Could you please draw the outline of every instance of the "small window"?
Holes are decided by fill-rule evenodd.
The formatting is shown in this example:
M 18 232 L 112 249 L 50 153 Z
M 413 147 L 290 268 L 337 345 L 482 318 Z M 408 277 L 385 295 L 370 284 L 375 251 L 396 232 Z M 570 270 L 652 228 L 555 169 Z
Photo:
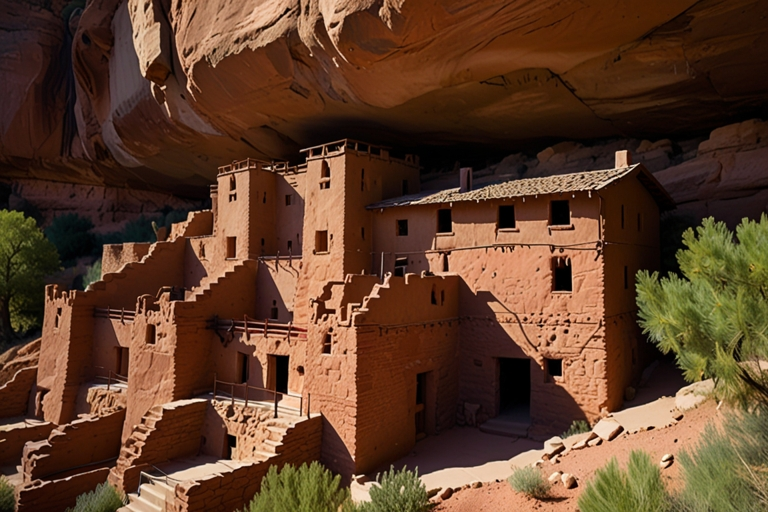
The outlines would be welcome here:
M 263 195 L 263 201 L 262 201 L 265 205 L 267 201 L 267 194 L 265 191 Z
M 237 367 L 238 377 L 239 383 L 247 383 L 249 379 L 249 356 L 246 354 L 241 352 L 237 352 Z
M 637 230 L 638 232 L 642 231 L 642 215 L 643 214 L 639 213 L 637 215 Z
M 409 184 L 408 180 L 402 180 L 402 195 L 407 195 L 409 192 Z
M 397 236 L 407 236 L 408 234 L 408 220 L 397 220 L 396 229 Z
M 199 258 L 202 260 L 206 259 L 205 250 L 205 245 L 201 243 L 199 249 Z
M 227 237 L 226 240 L 227 245 L 226 248 L 226 256 L 228 259 L 232 259 L 236 258 L 236 237 Z
M 562 377 L 563 373 L 562 363 L 562 359 L 546 359 L 546 365 L 547 373 L 549 377 Z
M 325 354 L 331 354 L 332 342 L 332 335 L 330 332 L 325 334 L 323 340 L 322 353 Z
M 408 262 L 407 256 L 402 258 L 396 258 L 395 263 L 394 276 L 404 277 Z
M 289 240 L 287 242 L 287 249 L 290 255 L 292 252 L 292 242 L 293 241 Z
M 437 213 L 437 233 L 452 233 L 452 211 L 449 209 L 439 209 Z
M 152 345 L 156 344 L 156 326 L 153 324 L 147 324 L 146 328 L 145 339 L 146 344 Z
M 628 275 L 628 267 L 626 266 L 625 265 L 623 270 L 624 284 L 624 289 L 628 289 L 629 288 Z
M 554 279 L 553 286 L 553 290 L 559 292 L 572 292 L 572 272 L 570 259 L 564 258 L 553 258 L 553 275 Z
M 435 285 L 433 285 L 431 291 L 431 304 L 433 305 L 437 305 L 437 300 L 436 289 Z
M 230 175 L 229 184 L 229 201 L 232 202 L 236 200 L 236 179 L 235 175 Z
M 279 319 L 278 318 L 278 312 L 279 314 L 278 308 L 276 304 L 276 300 L 272 300 L 272 306 L 270 310 L 270 319 L 275 320 Z
M 58 330 L 59 329 L 62 313 L 62 308 L 57 308 L 55 318 L 54 324 L 54 328 Z
M 288 194 L 286 195 L 285 196 L 285 204 L 286 206 L 290 206 L 292 203 L 292 194 Z
M 363 168 L 361 171 L 361 191 L 365 191 L 366 190 L 365 175 L 365 171 Z
M 443 290 L 441 290 L 440 295 L 440 304 L 441 306 L 444 304 L 445 300 L 445 291 Z
M 623 205 L 621 205 L 621 219 L 620 217 L 621 223 L 621 229 L 624 229 L 625 227 L 625 206 Z
M 315 253 L 324 253 L 328 252 L 328 230 L 322 231 L 316 231 L 315 240 Z
M 449 270 L 449 257 L 448 253 L 444 253 L 443 256 L 443 272 L 448 272 Z
M 514 205 L 504 205 L 498 207 L 498 229 L 512 229 L 516 227 L 515 212 Z
M 559 200 L 550 202 L 550 225 L 557 226 L 567 226 L 571 224 L 571 220 L 569 204 L 569 200 Z
M 331 178 L 329 165 L 327 161 L 323 160 L 321 166 L 321 172 L 320 189 L 330 189 L 330 178 Z

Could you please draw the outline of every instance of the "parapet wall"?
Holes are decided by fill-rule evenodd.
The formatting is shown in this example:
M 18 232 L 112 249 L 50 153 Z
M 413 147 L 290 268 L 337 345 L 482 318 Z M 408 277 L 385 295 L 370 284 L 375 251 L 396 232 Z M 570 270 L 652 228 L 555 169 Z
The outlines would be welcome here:
M 37 366 L 33 367 L 25 368 L 18 371 L 11 380 L 0 388 L 0 418 L 7 418 L 26 415 L 29 401 L 29 395 L 37 377 Z
M 54 424 L 48 422 L 32 421 L 24 421 L 12 425 L 8 425 L 0 428 L 0 466 L 17 466 L 24 450 L 25 443 L 32 441 L 39 441 L 47 438 L 55 426 Z
M 117 273 L 125 264 L 133 262 L 139 262 L 142 258 L 148 254 L 152 244 L 150 243 L 125 243 L 123 244 L 109 244 L 103 246 L 102 259 L 102 276 L 111 273 Z
M 300 421 L 283 436 L 282 444 L 276 448 L 277 454 L 263 462 L 244 465 L 227 473 L 211 475 L 201 480 L 183 483 L 176 486 L 172 512 L 205 512 L 209 511 L 228 512 L 240 509 L 245 504 L 249 503 L 255 493 L 259 491 L 262 480 L 271 466 L 276 466 L 279 471 L 285 464 L 299 465 L 319 459 L 322 439 L 322 419 L 319 414 L 309 419 Z
M 24 486 L 17 493 L 16 512 L 60 512 L 74 506 L 79 495 L 94 490 L 97 485 L 106 481 L 110 470 L 106 468 L 101 468 L 57 480 L 38 480 Z

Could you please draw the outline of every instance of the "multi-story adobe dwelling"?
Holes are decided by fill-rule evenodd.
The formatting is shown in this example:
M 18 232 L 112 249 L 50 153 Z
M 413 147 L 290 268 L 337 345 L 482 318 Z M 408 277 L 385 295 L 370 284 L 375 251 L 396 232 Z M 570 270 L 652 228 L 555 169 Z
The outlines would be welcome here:
M 234 510 L 251 497 L 268 465 L 317 459 L 346 477 L 375 470 L 408 453 L 419 438 L 465 423 L 499 433 L 543 435 L 564 430 L 575 418 L 594 419 L 621 406 L 625 390 L 637 380 L 647 358 L 647 346 L 636 324 L 634 276 L 639 269 L 655 269 L 659 262 L 659 211 L 673 207 L 670 197 L 642 165 L 631 165 L 626 152 L 617 153 L 616 168 L 540 178 L 510 180 L 473 187 L 471 170 L 462 169 L 458 189 L 420 192 L 418 158 L 394 159 L 386 148 L 345 140 L 304 150 L 307 162 L 299 167 L 248 160 L 220 167 L 216 185 L 211 186 L 212 210 L 192 213 L 186 222 L 174 225 L 167 241 L 104 247 L 102 279 L 81 292 L 48 287 L 39 369 L 17 376 L 0 394 L 22 394 L 25 402 L 0 415 L 38 418 L 5 430 L 17 434 L 4 463 L 21 461 L 20 510 L 45 510 L 54 490 L 62 504 L 106 478 L 131 493 L 141 484 L 142 498 L 175 510 Z

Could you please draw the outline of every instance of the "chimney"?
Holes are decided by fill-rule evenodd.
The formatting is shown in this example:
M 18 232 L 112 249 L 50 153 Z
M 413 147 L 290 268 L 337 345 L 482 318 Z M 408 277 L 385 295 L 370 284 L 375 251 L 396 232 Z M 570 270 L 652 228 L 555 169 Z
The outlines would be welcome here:
M 459 192 L 462 193 L 467 192 L 472 190 L 472 167 L 464 167 L 460 169 L 460 188 Z
M 615 168 L 623 168 L 628 167 L 632 165 L 632 157 L 631 153 L 627 150 L 620 151 L 616 151 L 615 156 Z

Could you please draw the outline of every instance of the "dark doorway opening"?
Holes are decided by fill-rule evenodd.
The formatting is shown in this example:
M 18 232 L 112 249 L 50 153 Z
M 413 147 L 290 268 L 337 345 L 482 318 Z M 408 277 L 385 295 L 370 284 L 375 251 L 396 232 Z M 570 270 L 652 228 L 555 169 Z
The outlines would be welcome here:
M 426 436 L 426 416 L 427 386 L 427 372 L 417 374 L 416 403 L 415 413 L 416 435 L 416 439 L 417 441 Z
M 499 415 L 513 415 L 522 420 L 529 420 L 530 416 L 530 360 L 515 358 L 499 358 Z
M 289 356 L 272 356 L 274 363 L 274 373 L 275 379 L 274 381 L 275 385 L 274 390 L 280 393 L 288 393 L 289 360 Z
M 233 454 L 237 446 L 237 440 L 236 436 L 227 434 L 226 439 L 227 437 L 227 444 L 226 449 L 225 458 L 232 461 Z
M 248 355 L 240 352 L 237 352 L 237 367 L 239 383 L 244 383 L 248 382 L 249 378 L 249 359 Z
M 125 347 L 116 347 L 116 364 L 115 373 L 123 377 L 127 378 L 128 374 L 129 356 L 129 349 Z

